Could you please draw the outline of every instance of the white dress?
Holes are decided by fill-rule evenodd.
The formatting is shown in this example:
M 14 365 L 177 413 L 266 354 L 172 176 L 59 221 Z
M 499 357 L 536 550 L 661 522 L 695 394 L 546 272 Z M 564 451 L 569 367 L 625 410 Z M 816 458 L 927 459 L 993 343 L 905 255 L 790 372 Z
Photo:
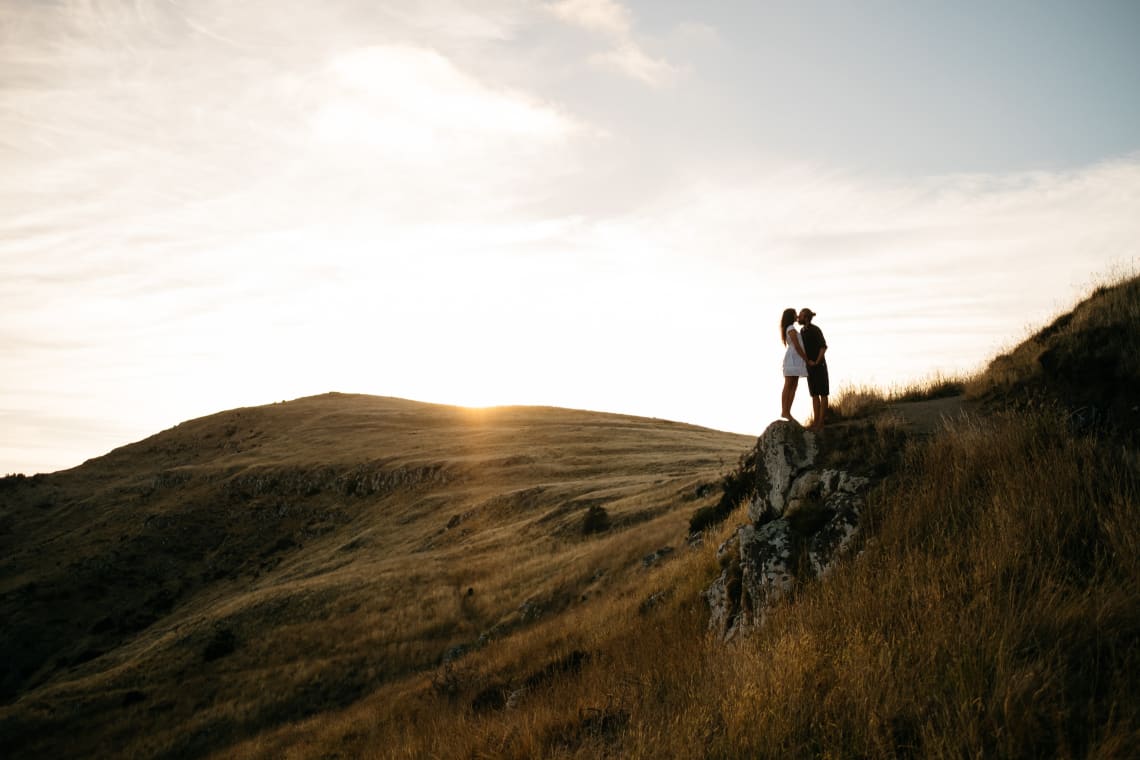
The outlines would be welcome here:
M 801 349 L 803 345 L 798 332 L 794 324 L 788 326 L 786 331 L 787 343 L 787 347 L 783 361 L 783 376 L 791 376 L 806 377 L 808 373 L 805 361 L 795 349 L 792 342 L 792 335 L 795 334 L 797 341 L 801 341 Z

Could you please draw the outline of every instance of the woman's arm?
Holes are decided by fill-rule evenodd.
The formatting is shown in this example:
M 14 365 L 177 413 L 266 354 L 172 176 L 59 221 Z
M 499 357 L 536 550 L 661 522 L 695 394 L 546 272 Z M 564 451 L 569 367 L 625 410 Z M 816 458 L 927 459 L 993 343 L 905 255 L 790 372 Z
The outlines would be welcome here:
M 807 362 L 807 356 L 801 344 L 799 335 L 796 331 L 792 330 L 788 332 L 788 337 L 796 352 L 804 359 L 805 363 Z

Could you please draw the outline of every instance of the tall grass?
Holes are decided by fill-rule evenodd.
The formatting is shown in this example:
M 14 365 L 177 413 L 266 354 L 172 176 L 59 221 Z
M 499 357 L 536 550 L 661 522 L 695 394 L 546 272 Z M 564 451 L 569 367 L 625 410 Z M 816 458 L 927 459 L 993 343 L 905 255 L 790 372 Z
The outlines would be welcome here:
M 914 438 L 904 446 L 898 464 L 867 499 L 865 549 L 842 570 L 785 598 L 762 629 L 727 643 L 706 632 L 707 613 L 700 593 L 719 572 L 715 549 L 743 518 L 739 513 L 707 532 L 704 545 L 640 576 L 628 575 L 602 598 L 528 627 L 443 671 L 404 680 L 344 711 L 314 718 L 233 750 L 236 757 L 274 757 L 290 747 L 304 757 L 325 754 L 386 758 L 669 758 L 1135 757 L 1140 738 L 1140 458 L 1134 440 L 1101 426 L 1074 425 L 1072 403 L 1100 403 L 1122 415 L 1137 377 L 1140 280 L 1109 285 L 977 376 L 931 379 L 888 391 L 857 387 L 840 392 L 831 405 L 834 419 L 872 419 L 872 425 L 844 426 L 885 440 L 899 432 L 878 422 L 891 404 L 961 395 L 989 401 L 990 417 L 963 416 L 947 420 L 936 435 Z M 577 668 L 559 670 L 517 699 L 481 709 L 481 697 L 496 689 L 512 693 L 574 652 L 586 655 Z M 1112 343 L 1094 338 L 1106 325 L 1120 331 Z M 864 454 L 875 442 L 859 438 L 851 446 Z
M 1015 399 L 1028 391 L 1035 395 L 1048 387 L 1054 394 L 1061 392 L 1075 402 L 1122 407 L 1114 411 L 1131 411 L 1136 397 L 1125 390 L 1140 374 L 1140 311 L 1140 276 L 1132 272 L 1123 272 L 1095 289 L 1071 311 L 1062 314 L 1014 348 L 995 357 L 985 372 L 970 379 L 968 389 L 971 395 Z
M 1107 454 L 1093 439 L 1071 436 L 1063 416 L 1046 411 L 956 422 L 942 435 L 909 448 L 901 475 L 874 493 L 868 505 L 873 529 L 865 551 L 843 571 L 787 600 L 762 631 L 727 644 L 707 635 L 699 592 L 715 573 L 715 544 L 731 530 L 731 521 L 703 547 L 658 571 L 657 585 L 672 592 L 663 604 L 646 610 L 633 589 L 598 607 L 536 627 L 466 667 L 466 683 L 448 697 L 424 688 L 403 704 L 357 706 L 355 740 L 326 724 L 325 745 L 372 757 L 507 758 L 542 757 L 714 758 L 853 757 L 1129 757 L 1140 741 L 1140 527 L 1136 524 L 1138 476 L 1122 457 Z M 471 701 L 492 682 L 520 683 L 528 673 L 571 649 L 590 654 L 582 669 L 558 674 L 513 707 L 478 712 Z
M 949 375 L 938 372 L 909 383 L 901 384 L 885 389 L 864 384 L 841 387 L 835 397 L 830 400 L 828 421 L 839 421 L 865 418 L 886 411 L 891 404 L 933 400 L 966 394 L 973 380 L 973 374 L 955 374 Z

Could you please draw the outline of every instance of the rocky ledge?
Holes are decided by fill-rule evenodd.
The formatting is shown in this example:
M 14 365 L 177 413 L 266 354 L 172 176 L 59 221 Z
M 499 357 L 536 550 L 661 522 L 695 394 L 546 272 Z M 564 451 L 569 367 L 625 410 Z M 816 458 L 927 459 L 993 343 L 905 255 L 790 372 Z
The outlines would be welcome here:
M 816 466 L 819 449 L 816 435 L 795 423 L 780 420 L 771 424 L 758 439 L 755 455 L 755 487 L 748 499 L 748 522 L 738 527 L 717 551 L 722 573 L 704 593 L 711 610 L 710 628 L 726 639 L 745 629 L 762 623 L 770 607 L 803 581 L 828 575 L 859 534 L 863 497 L 870 480 L 838 469 L 821 469 Z

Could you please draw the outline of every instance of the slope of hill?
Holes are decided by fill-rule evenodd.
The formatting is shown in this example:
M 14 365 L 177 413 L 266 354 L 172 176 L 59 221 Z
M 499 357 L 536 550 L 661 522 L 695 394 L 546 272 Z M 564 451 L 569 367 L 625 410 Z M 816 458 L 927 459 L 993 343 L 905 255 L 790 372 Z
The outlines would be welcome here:
M 680 550 L 689 513 L 718 495 L 714 483 L 750 439 L 676 423 L 550 408 L 461 409 L 385 398 L 331 394 L 268 406 L 235 410 L 191 421 L 63 473 L 0 481 L 0 614 L 3 618 L 0 725 L 7 744 L 19 755 L 39 752 L 195 756 L 274 725 L 350 703 L 381 685 L 437 665 L 449 650 L 479 645 L 620 586 L 644 571 L 643 557 L 665 547 Z
M 197 419 L 64 473 L 0 481 L 0 643 L 10 655 L 0 676 L 0 729 L 6 756 L 582 758 L 739 757 L 1132 757 L 1140 741 L 1140 465 L 1136 392 L 1140 382 L 1140 279 L 1108 284 L 968 382 L 966 398 L 869 407 L 825 432 L 822 462 L 862 463 L 885 479 L 867 495 L 862 551 L 821 583 L 809 583 L 779 603 L 761 629 L 728 645 L 707 633 L 708 609 L 701 593 L 720 572 L 717 546 L 733 531 L 740 509 L 692 546 L 686 540 L 690 516 L 739 487 L 752 439 L 667 422 L 553 409 L 468 410 L 335 394 Z
M 1000 405 L 1047 401 L 1060 402 L 1087 427 L 1095 426 L 1125 437 L 1134 445 L 1140 442 L 1140 335 L 1140 278 L 1132 277 L 1098 287 L 1091 295 L 1009 352 L 996 357 L 974 385 L 973 392 Z

